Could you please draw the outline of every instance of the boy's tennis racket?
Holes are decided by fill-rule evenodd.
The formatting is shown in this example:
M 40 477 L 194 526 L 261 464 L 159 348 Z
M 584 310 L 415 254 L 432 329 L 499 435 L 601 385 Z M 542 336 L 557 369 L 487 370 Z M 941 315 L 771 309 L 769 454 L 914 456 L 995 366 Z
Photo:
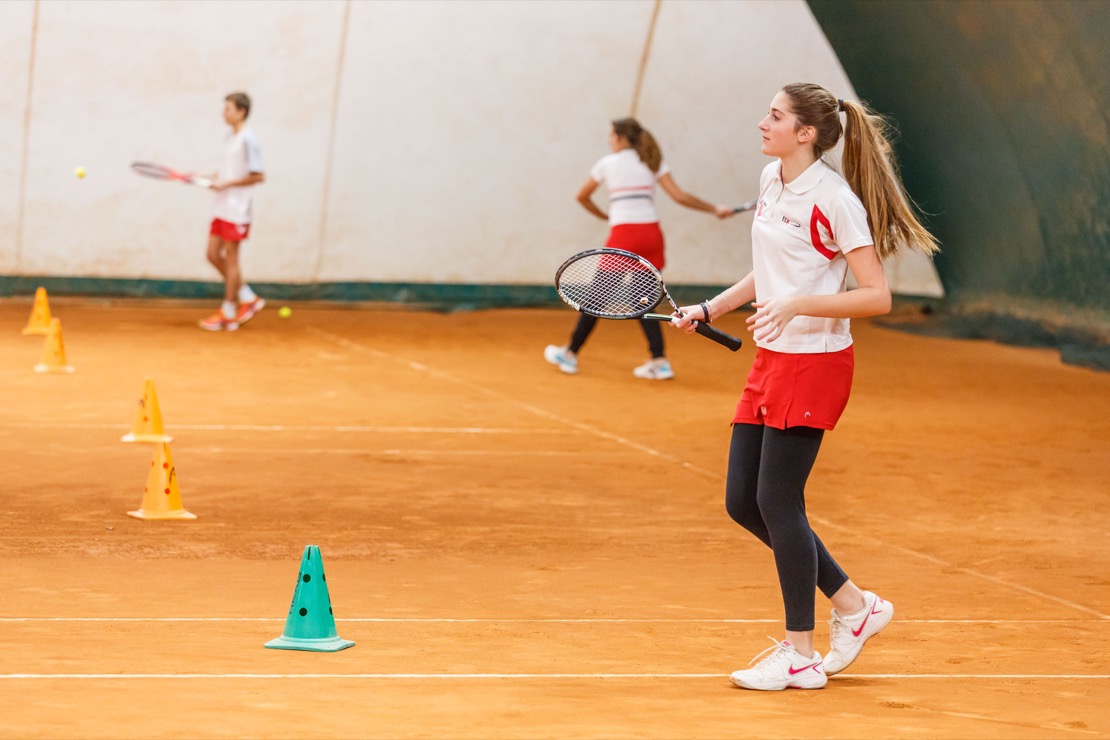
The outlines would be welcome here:
M 131 164 L 131 168 L 139 175 L 155 179 L 177 181 L 210 189 L 213 183 L 210 179 L 180 172 L 169 167 L 155 163 L 138 161 Z
M 592 316 L 609 319 L 647 319 L 670 322 L 673 316 L 649 312 L 665 297 L 677 314 L 681 312 L 669 293 L 658 270 L 647 260 L 631 252 L 609 248 L 601 248 L 582 252 L 570 258 L 559 267 L 555 279 L 556 288 L 561 299 L 575 309 Z M 698 321 L 695 331 L 735 352 L 742 346 L 741 340 Z

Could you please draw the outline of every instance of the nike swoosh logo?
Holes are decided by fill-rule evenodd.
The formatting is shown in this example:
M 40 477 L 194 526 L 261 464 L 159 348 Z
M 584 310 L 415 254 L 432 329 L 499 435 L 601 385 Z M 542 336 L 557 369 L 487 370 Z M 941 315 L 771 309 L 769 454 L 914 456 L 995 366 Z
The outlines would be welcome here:
M 812 664 L 799 669 L 795 669 L 791 667 L 788 669 L 791 676 L 809 669 L 813 669 L 816 670 L 816 667 L 820 665 L 819 661 Z
M 862 633 L 869 618 L 872 615 L 880 613 L 881 611 L 877 610 L 882 601 L 881 599 L 877 599 L 875 605 L 866 617 L 858 630 L 853 630 L 852 633 L 854 637 L 859 637 Z

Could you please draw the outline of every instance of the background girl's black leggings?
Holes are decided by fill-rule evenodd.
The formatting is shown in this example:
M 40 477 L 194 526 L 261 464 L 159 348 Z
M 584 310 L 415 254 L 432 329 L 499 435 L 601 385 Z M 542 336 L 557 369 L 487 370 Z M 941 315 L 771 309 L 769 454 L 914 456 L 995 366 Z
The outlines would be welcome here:
M 659 321 L 641 319 L 640 324 L 648 340 L 649 348 L 653 358 L 661 358 L 665 356 L 663 336 Z M 575 328 L 568 348 L 570 352 L 578 353 L 597 323 L 598 318 L 582 313 Z
M 814 603 L 815 587 L 829 598 L 846 583 L 848 578 L 812 530 L 807 519 L 804 498 L 805 485 L 821 444 L 823 430 L 806 427 L 795 427 L 781 430 L 759 424 L 733 424 L 726 487 L 726 508 L 731 518 L 772 548 L 784 601 L 787 631 L 809 631 L 814 629 Z

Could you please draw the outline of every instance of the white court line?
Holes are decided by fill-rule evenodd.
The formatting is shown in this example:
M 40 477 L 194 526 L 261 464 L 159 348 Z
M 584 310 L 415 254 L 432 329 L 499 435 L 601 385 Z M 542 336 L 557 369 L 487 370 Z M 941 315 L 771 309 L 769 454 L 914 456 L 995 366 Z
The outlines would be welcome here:
M 379 350 L 368 347 L 335 334 L 310 326 L 309 331 L 320 335 L 338 344 L 375 357 L 406 365 L 415 370 L 426 373 L 518 407 L 542 418 L 622 444 L 657 458 L 676 463 L 687 470 L 716 481 L 724 481 L 724 476 L 717 472 L 710 471 L 668 454 L 595 427 L 562 417 L 446 372 Z M 811 515 L 810 519 L 822 525 L 846 531 L 877 543 L 883 547 L 895 550 L 969 575 L 1049 601 L 1110 620 L 1110 616 L 1078 603 L 971 569 L 953 564 L 922 552 L 890 544 L 877 538 L 859 533 L 854 529 L 835 524 Z
M 965 567 L 953 564 L 931 555 L 888 543 L 870 535 L 859 532 L 852 528 L 839 525 L 821 517 L 811 516 L 809 518 L 822 526 L 850 533 L 855 536 L 875 542 L 884 548 L 894 550 L 972 576 L 1068 607 L 1094 615 L 1103 620 L 1110 620 L 1110 616 L 1097 610 L 1066 599 L 1018 584 Z
M 272 425 L 250 424 L 175 424 L 167 431 L 171 434 L 176 430 L 227 431 L 308 432 L 434 434 L 471 434 L 475 435 L 490 434 L 556 434 L 565 433 L 547 428 L 500 428 L 466 427 L 381 426 L 345 425 L 328 426 L 324 425 Z M 127 431 L 129 427 L 116 424 L 107 424 L 55 422 L 0 422 L 0 427 L 47 429 L 98 429 Z
M 266 448 L 262 450 L 257 448 L 209 447 L 188 448 L 190 453 L 203 452 L 218 454 L 256 454 L 262 451 L 266 453 L 295 454 L 328 454 L 386 456 L 390 457 L 401 456 L 433 456 L 437 457 L 456 456 L 492 457 L 535 456 L 581 456 L 579 451 L 485 449 L 477 450 L 403 449 L 341 448 Z M 609 454 L 631 454 L 631 452 L 618 452 Z
M 341 623 L 417 623 L 527 624 L 534 623 L 602 624 L 778 624 L 782 619 L 641 618 L 422 618 L 357 617 L 336 619 Z M 0 617 L 0 623 L 43 622 L 110 622 L 114 623 L 205 622 L 260 622 L 279 623 L 285 621 L 285 617 Z M 1107 620 L 1096 619 L 897 619 L 897 624 L 919 624 L 1020 625 L 1035 624 L 1106 625 Z
M 623 445 L 654 457 L 674 463 L 687 470 L 702 476 L 720 480 L 721 476 L 677 457 L 596 427 L 557 415 L 533 405 L 518 400 L 495 391 L 483 385 L 473 383 L 453 374 L 354 342 L 338 335 L 310 326 L 309 331 L 320 335 L 340 345 L 378 358 L 405 365 L 412 369 L 487 396 L 524 410 L 537 417 Z
M 0 674 L 0 680 L 84 680 L 149 679 L 163 680 L 226 679 L 331 679 L 420 680 L 535 679 L 591 680 L 598 679 L 727 679 L 727 675 L 718 673 L 295 673 L 291 674 L 273 673 L 94 673 L 65 673 L 53 674 L 31 673 Z M 1110 674 L 906 674 L 840 674 L 846 678 L 899 680 L 904 679 L 934 679 L 1037 680 L 1110 680 Z

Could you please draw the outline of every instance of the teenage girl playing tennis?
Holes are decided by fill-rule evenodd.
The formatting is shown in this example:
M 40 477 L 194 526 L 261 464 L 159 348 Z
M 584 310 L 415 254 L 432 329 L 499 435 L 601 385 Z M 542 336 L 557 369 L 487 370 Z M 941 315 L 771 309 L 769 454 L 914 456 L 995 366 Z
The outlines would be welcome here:
M 577 199 L 586 210 L 610 224 L 610 234 L 606 246 L 630 251 L 645 258 L 661 271 L 665 267 L 664 240 L 654 202 L 656 183 L 676 202 L 691 209 L 713 213 L 722 219 L 733 215 L 733 209 L 723 205 L 712 205 L 682 190 L 673 179 L 654 137 L 632 117 L 612 121 L 609 143 L 612 153 L 599 160 L 590 171 L 590 176 L 577 195 Z M 567 346 L 549 345 L 544 350 L 545 358 L 565 373 L 574 374 L 578 372 L 578 354 L 599 319 L 582 313 Z M 657 321 L 639 320 L 647 339 L 652 358 L 632 371 L 636 377 L 657 380 L 673 379 L 674 373 L 665 355 L 662 331 Z M 606 183 L 609 196 L 609 214 L 605 213 L 594 204 L 591 196 L 601 183 Z
M 225 284 L 225 295 L 221 308 L 209 317 L 198 322 L 201 328 L 210 331 L 233 331 L 253 317 L 266 304 L 242 278 L 239 256 L 241 243 L 248 238 L 252 217 L 252 186 L 262 183 L 265 179 L 258 140 L 253 131 L 244 125 L 252 104 L 246 93 L 238 92 L 226 96 L 223 117 L 232 130 L 227 139 L 222 166 L 211 188 L 217 192 L 207 248 L 207 258 L 223 277 Z
M 854 365 L 849 319 L 885 314 L 891 309 L 891 297 L 881 260 L 908 246 L 932 255 L 938 244 L 914 215 L 895 168 L 883 120 L 860 102 L 840 101 L 817 84 L 788 84 L 774 98 L 760 126 L 763 153 L 777 158 L 761 174 L 759 200 L 753 227 L 753 272 L 706 303 L 682 308 L 672 325 L 689 333 L 697 320 L 711 321 L 754 300 L 755 313 L 746 320 L 757 344 L 756 357 L 734 416 L 726 485 L 726 509 L 731 517 L 772 549 L 785 608 L 785 639 L 760 654 L 749 668 L 732 673 L 731 683 L 749 689 L 819 688 L 854 661 L 868 639 L 882 630 L 893 617 L 893 605 L 852 582 L 813 532 L 805 515 L 804 488 L 826 430 L 833 429 L 848 400 Z M 831 646 L 824 658 L 813 649 L 815 587 L 832 602 Z M 843 177 L 821 159 L 844 135 Z M 845 292 L 846 271 L 850 268 L 859 288 Z

